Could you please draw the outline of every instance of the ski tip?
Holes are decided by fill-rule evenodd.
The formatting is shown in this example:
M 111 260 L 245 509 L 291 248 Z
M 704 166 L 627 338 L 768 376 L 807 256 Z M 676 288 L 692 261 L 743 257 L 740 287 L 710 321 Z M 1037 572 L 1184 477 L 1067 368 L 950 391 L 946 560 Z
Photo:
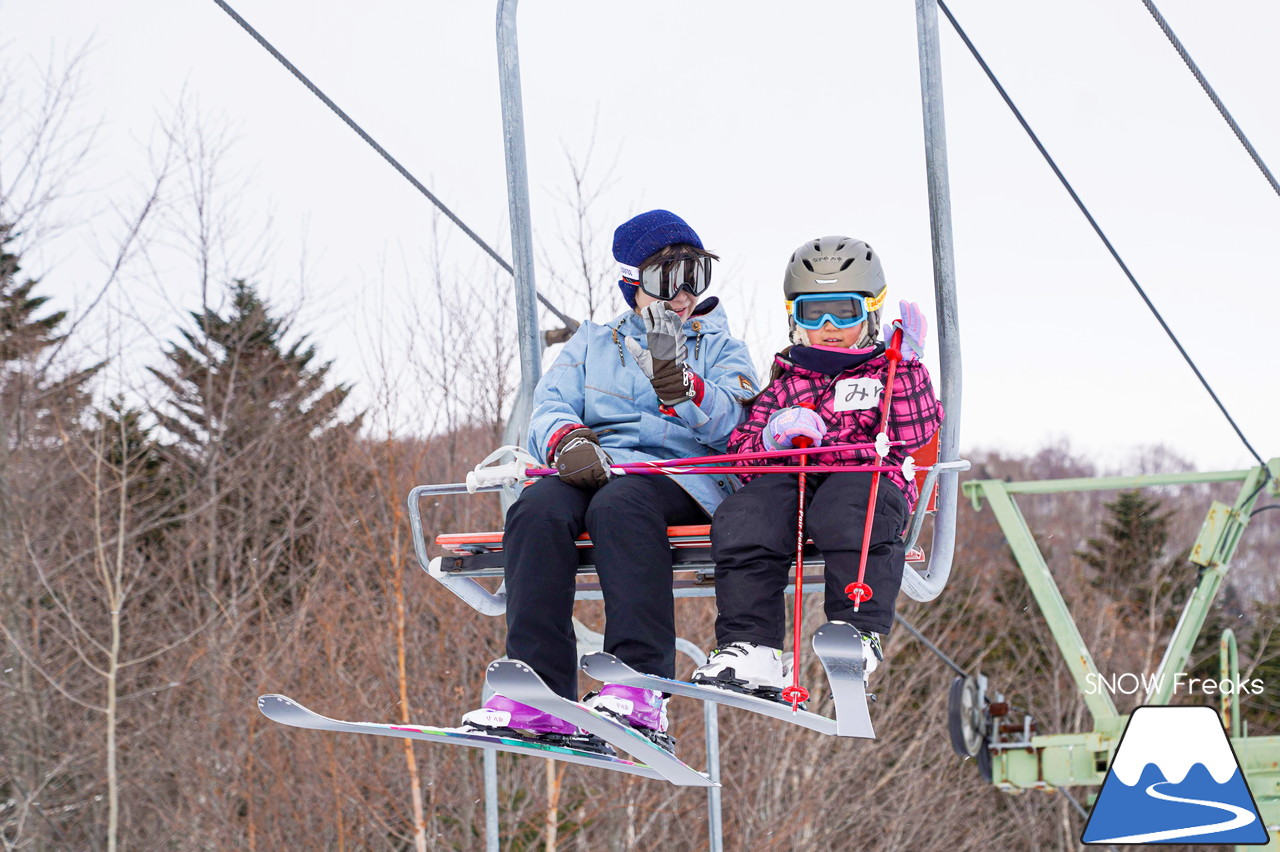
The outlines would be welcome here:
M 580 661 L 580 668 L 590 676 L 599 680 L 605 680 L 609 679 L 603 673 L 606 668 L 621 666 L 621 662 L 613 655 L 602 652 L 593 652 L 582 657 Z
M 267 694 L 258 697 L 257 702 L 257 708 L 263 715 L 274 720 L 273 712 L 283 704 L 286 705 L 291 702 L 285 696 L 277 694 Z
M 501 670 L 507 668 L 514 668 L 521 671 L 532 671 L 531 667 L 519 660 L 505 659 L 506 658 L 492 661 L 487 668 L 487 671 L 492 672 Z
M 281 713 L 296 709 L 310 713 L 307 709 L 293 699 L 281 694 L 264 694 L 257 699 L 257 707 L 261 713 L 274 721 L 278 721 L 278 717 Z
M 265 694 L 258 697 L 257 702 L 257 707 L 265 713 L 266 708 L 273 704 L 290 701 L 285 696 L 278 694 Z

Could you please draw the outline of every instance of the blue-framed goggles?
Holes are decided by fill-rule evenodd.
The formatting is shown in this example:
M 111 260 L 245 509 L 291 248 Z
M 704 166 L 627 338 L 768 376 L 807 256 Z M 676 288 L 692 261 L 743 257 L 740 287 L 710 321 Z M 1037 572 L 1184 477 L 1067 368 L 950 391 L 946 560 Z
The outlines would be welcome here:
M 868 295 L 851 291 L 844 293 L 820 293 L 799 295 L 789 303 L 789 309 L 797 327 L 808 330 L 820 330 L 828 321 L 837 329 L 847 329 L 866 321 L 868 314 Z

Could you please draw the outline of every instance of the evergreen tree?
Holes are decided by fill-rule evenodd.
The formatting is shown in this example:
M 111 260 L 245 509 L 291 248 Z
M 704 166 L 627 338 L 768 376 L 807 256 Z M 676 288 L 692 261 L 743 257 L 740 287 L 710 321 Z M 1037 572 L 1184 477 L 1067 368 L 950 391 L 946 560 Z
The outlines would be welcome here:
M 8 248 L 15 236 L 10 226 L 0 223 L 0 455 L 4 455 L 34 435 L 55 436 L 59 425 L 65 428 L 87 405 L 86 384 L 102 365 L 61 373 L 51 364 L 52 350 L 66 339 L 58 330 L 67 317 L 65 310 L 39 315 L 50 298 L 32 294 L 39 283 L 33 279 L 20 280 L 20 259 Z
M 354 422 L 340 422 L 337 412 L 351 391 L 347 385 L 325 388 L 331 362 L 315 365 L 316 349 L 302 338 L 285 348 L 286 321 L 273 316 L 250 283 L 237 279 L 230 288 L 231 306 L 226 317 L 210 309 L 190 313 L 196 328 L 180 330 L 183 343 L 171 343 L 166 355 L 169 370 L 149 370 L 169 389 L 174 414 L 156 413 L 161 425 L 178 437 L 178 444 L 195 456 L 205 455 L 213 445 L 229 458 L 253 451 L 269 438 L 277 439 L 286 434 L 293 439 L 316 438 L 331 429 L 347 430 Z
M 1104 537 L 1089 538 L 1084 549 L 1076 552 L 1077 557 L 1097 572 L 1090 582 L 1095 589 L 1118 603 L 1122 611 L 1134 614 L 1147 611 L 1155 602 L 1172 599 L 1175 604 L 1185 598 L 1186 584 L 1177 582 L 1172 571 L 1174 561 L 1166 558 L 1171 512 L 1162 511 L 1162 502 L 1157 498 L 1144 496 L 1139 490 L 1122 492 L 1114 501 L 1104 504 L 1109 516 L 1103 525 Z M 1170 628 L 1176 617 L 1175 612 L 1167 617 Z M 1177 586 L 1184 586 L 1181 592 L 1174 591 Z M 1195 580 L 1191 575 L 1183 580 Z
M 254 597 L 260 602 L 282 593 L 287 601 L 315 569 L 311 528 L 324 495 L 326 466 L 356 433 L 360 419 L 343 420 L 338 411 L 350 392 L 348 385 L 327 386 L 331 362 L 317 363 L 315 347 L 302 338 L 287 344 L 288 323 L 273 314 L 251 284 L 241 280 L 229 287 L 230 305 L 225 314 L 210 309 L 190 313 L 194 328 L 180 330 L 181 341 L 168 345 L 165 369 L 150 369 L 168 390 L 167 410 L 155 410 L 156 421 L 174 438 L 167 448 L 184 486 L 185 512 L 200 528 L 191 580 L 215 597 L 217 606 L 225 612 Z
M 1074 553 L 1095 574 L 1087 580 L 1093 589 L 1092 602 L 1109 624 L 1107 646 L 1098 648 L 1104 667 L 1113 672 L 1153 672 L 1177 625 L 1180 610 L 1198 578 L 1185 550 L 1171 557 L 1168 552 L 1171 511 L 1165 511 L 1160 499 L 1129 490 L 1105 505 L 1108 516 L 1103 525 L 1103 536 L 1088 538 L 1085 548 Z M 1123 696 L 1116 696 L 1118 708 L 1125 711 Z
M 57 312 L 36 320 L 35 315 L 47 301 L 47 297 L 32 297 L 31 293 L 37 282 L 31 279 L 19 283 L 18 274 L 21 269 L 18 257 L 9 251 L 8 245 L 15 238 L 9 226 L 0 224 L 0 362 L 18 361 L 37 354 L 62 340 L 55 331 L 66 317 L 66 312 Z

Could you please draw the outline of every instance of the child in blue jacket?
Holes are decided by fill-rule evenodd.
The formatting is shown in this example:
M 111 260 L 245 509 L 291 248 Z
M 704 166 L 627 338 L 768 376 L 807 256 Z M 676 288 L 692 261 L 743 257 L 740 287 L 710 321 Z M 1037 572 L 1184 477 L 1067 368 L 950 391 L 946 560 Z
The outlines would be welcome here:
M 708 288 L 715 255 L 705 250 L 698 235 L 683 219 L 665 210 L 651 210 L 627 221 L 614 232 L 613 254 L 621 265 L 620 289 L 630 308 L 605 325 L 584 321 L 537 385 L 528 441 L 531 452 L 560 471 L 527 487 L 506 515 L 507 657 L 528 663 L 557 694 L 577 700 L 577 652 L 572 617 L 578 556 L 574 540 L 585 531 L 591 535 L 606 614 L 604 649 L 640 672 L 675 677 L 674 599 L 668 526 L 704 523 L 737 484 L 728 476 L 612 476 L 610 464 L 704 455 L 725 450 L 728 437 L 744 415 L 743 401 L 756 393 L 756 379 L 747 346 L 732 335 L 718 299 L 697 300 Z M 506 697 L 497 696 L 463 717 L 463 726 L 551 739 L 576 737 L 576 727 Z M 662 693 L 608 683 L 586 703 L 616 716 L 670 749 Z

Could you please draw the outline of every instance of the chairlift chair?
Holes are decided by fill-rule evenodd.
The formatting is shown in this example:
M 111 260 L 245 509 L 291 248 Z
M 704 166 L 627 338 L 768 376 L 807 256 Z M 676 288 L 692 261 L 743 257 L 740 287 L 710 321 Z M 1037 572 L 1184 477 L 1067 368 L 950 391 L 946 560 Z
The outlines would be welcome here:
M 481 614 L 497 616 L 505 613 L 506 599 L 504 587 L 491 592 L 478 580 L 504 577 L 505 556 L 502 531 L 444 533 L 434 536 L 433 543 L 448 553 L 432 557 L 421 516 L 420 501 L 426 497 L 447 494 L 504 492 L 513 500 L 526 482 L 523 471 L 536 463 L 520 448 L 506 445 L 488 456 L 462 483 L 417 486 L 409 493 L 408 506 L 416 555 L 423 570 Z M 938 477 L 943 471 L 968 469 L 968 461 L 937 463 L 939 432 L 930 442 L 911 453 L 918 466 L 930 468 L 917 470 L 914 477 L 921 496 L 904 535 L 907 547 L 903 591 L 917 601 L 927 601 L 936 596 L 931 587 L 927 558 L 918 541 L 926 519 L 937 511 Z M 714 595 L 715 566 L 711 556 L 710 524 L 668 527 L 667 532 L 673 555 L 673 595 L 677 597 L 705 597 Z M 824 587 L 822 554 L 807 540 L 803 564 L 816 572 L 804 574 L 804 593 L 821 591 Z M 587 533 L 578 538 L 579 575 L 596 575 L 592 544 Z M 577 601 L 602 599 L 599 581 L 578 582 L 575 594 Z

